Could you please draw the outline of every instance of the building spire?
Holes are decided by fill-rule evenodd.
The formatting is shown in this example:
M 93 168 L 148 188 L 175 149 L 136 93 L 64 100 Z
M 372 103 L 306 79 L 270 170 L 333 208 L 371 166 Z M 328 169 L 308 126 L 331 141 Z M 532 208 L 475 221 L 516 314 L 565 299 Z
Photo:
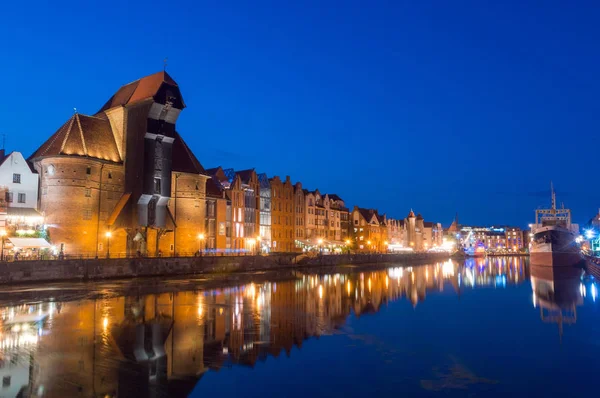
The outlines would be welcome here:
M 165 57 L 163 61 L 163 71 L 167 72 L 166 71 L 167 64 L 168 58 L 169 57 Z

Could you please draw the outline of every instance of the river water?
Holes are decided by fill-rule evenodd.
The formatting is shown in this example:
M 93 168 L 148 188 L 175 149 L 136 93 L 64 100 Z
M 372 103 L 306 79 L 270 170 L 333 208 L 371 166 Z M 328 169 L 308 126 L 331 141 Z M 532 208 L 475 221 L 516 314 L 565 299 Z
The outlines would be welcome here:
M 128 281 L 91 284 L 70 283 L 6 288 L 0 291 L 1 330 L 0 345 L 0 397 L 96 397 L 237 396 L 250 397 L 283 396 L 289 397 L 440 396 L 572 396 L 596 391 L 591 375 L 600 373 L 600 321 L 595 280 L 579 269 L 564 271 L 530 267 L 525 258 L 490 258 L 459 263 L 452 261 L 420 266 L 373 269 L 344 268 L 333 274 L 313 273 L 237 275 L 233 278 Z

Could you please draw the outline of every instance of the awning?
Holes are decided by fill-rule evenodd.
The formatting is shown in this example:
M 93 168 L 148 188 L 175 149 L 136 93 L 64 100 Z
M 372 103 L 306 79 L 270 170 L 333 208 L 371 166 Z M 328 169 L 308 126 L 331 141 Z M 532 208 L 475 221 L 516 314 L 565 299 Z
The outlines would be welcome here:
M 15 248 L 48 248 L 53 247 L 45 239 L 41 238 L 14 238 L 12 237 L 7 239 L 13 244 Z
M 33 208 L 17 207 L 8 207 L 7 210 L 7 215 L 10 217 L 30 217 L 43 218 L 43 215 Z
M 309 242 L 311 241 L 305 240 L 296 239 L 295 242 L 296 244 L 300 244 L 306 246 L 312 246 L 316 244 Z
M 131 193 L 124 193 L 121 197 L 120 199 L 115 206 L 110 216 L 107 221 L 107 225 L 112 226 L 115 222 L 131 195 Z

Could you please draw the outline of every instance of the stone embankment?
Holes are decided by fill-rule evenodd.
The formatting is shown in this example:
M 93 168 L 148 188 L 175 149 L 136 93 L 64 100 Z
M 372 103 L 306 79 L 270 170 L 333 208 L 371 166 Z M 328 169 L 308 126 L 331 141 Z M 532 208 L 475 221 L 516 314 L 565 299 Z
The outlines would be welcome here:
M 47 260 L 25 261 L 0 263 L 0 284 L 6 285 L 20 283 L 68 281 L 68 280 L 87 281 L 144 277 L 197 275 L 201 274 L 264 271 L 283 269 L 294 269 L 298 270 L 321 267 L 326 268 L 360 265 L 414 265 L 446 260 L 450 256 L 442 253 L 404 253 L 400 254 L 350 254 L 314 256 L 287 254 L 263 256 L 226 256 L 137 258 Z

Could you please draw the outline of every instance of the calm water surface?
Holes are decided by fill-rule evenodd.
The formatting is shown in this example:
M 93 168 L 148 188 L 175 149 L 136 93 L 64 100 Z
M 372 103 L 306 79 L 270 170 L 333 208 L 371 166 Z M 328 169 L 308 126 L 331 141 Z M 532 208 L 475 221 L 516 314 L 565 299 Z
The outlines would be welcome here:
M 334 274 L 296 274 L 294 279 L 259 274 L 246 276 L 243 283 L 194 280 L 158 280 L 95 284 L 68 284 L 13 288 L 0 292 L 2 334 L 0 340 L 0 397 L 32 396 L 55 397 L 276 396 L 307 397 L 404 395 L 409 396 L 571 396 L 596 392 L 593 375 L 600 373 L 600 325 L 596 281 L 579 269 L 560 272 L 530 267 L 524 258 L 490 258 L 458 264 L 451 261 L 423 266 L 342 272 Z

